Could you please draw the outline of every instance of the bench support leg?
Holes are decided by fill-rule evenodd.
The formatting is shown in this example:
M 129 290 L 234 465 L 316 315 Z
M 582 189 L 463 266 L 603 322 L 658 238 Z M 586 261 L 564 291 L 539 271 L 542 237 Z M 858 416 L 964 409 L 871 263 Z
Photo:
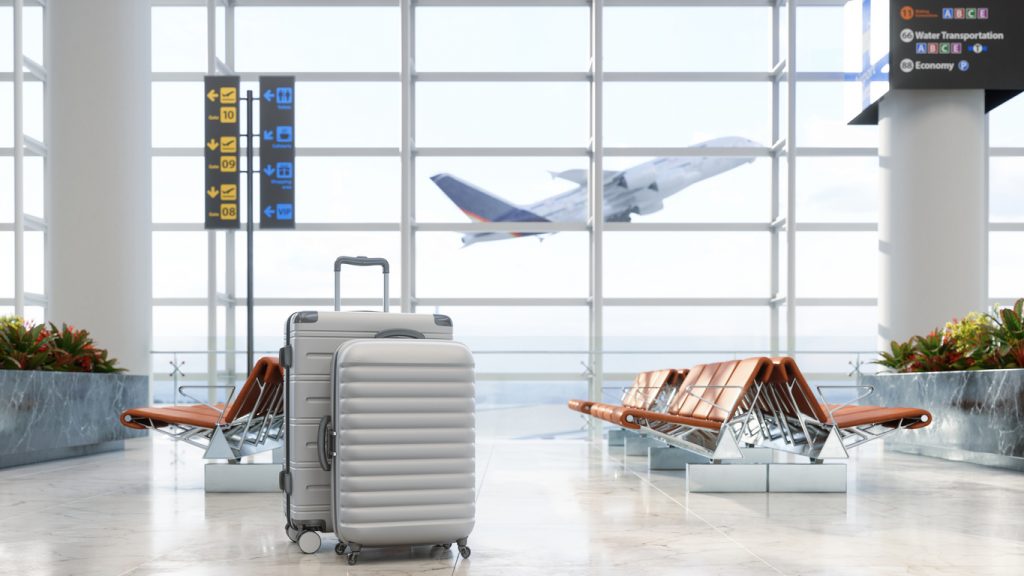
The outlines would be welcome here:
M 709 458 L 700 455 L 686 450 L 674 447 L 649 447 L 649 470 L 686 470 L 686 465 L 691 463 L 696 464 L 705 464 L 709 463 Z
M 687 491 L 693 493 L 714 493 L 766 492 L 768 488 L 768 464 L 688 464 L 687 469 Z
M 231 464 L 219 463 L 206 463 L 205 468 L 205 482 L 204 487 L 206 493 L 217 492 L 266 493 L 279 492 L 278 476 L 282 468 L 280 464 L 264 463 Z
M 770 492 L 803 492 L 807 493 L 822 492 L 847 493 L 847 465 L 842 463 L 836 464 L 772 464 L 769 468 L 769 476 L 768 483 Z
M 630 433 L 623 429 L 612 429 L 608 431 L 608 446 L 624 446 L 625 437 Z
M 657 447 L 668 447 L 662 441 L 648 437 L 635 434 L 628 436 L 625 440 L 625 454 L 628 456 L 648 456 L 648 448 Z

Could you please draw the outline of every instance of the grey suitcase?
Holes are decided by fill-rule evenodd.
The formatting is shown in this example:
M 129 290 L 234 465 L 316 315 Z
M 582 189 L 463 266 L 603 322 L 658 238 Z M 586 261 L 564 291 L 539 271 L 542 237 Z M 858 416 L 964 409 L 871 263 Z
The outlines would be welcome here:
M 381 266 L 384 279 L 384 312 L 388 311 L 388 288 L 389 266 L 384 258 L 340 257 L 335 262 L 335 312 L 304 311 L 291 314 L 286 325 L 285 344 L 280 353 L 280 362 L 285 371 L 285 455 L 279 483 L 283 493 L 286 520 L 286 533 L 291 540 L 298 542 L 303 552 L 312 553 L 320 548 L 319 532 L 332 532 L 330 475 L 321 467 L 316 449 L 317 433 L 321 418 L 330 414 L 331 382 L 330 376 L 333 355 L 340 345 L 353 338 L 406 338 L 452 340 L 452 323 L 449 317 L 441 315 L 368 312 L 339 312 L 340 296 L 340 270 L 343 265 Z
M 348 554 L 348 564 L 355 564 L 361 550 L 367 547 L 433 545 L 448 548 L 456 542 L 464 559 L 471 554 L 466 542 L 475 522 L 475 417 L 474 362 L 470 349 L 458 342 L 395 340 L 352 340 L 341 346 L 334 356 L 333 369 L 332 416 L 324 419 L 319 443 L 324 467 L 331 470 L 334 528 L 340 542 L 335 552 Z

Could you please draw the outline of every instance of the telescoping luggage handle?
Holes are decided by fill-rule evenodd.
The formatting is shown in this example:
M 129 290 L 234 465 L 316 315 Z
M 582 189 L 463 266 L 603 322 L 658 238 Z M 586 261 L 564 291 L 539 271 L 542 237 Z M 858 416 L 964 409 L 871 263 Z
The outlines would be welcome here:
M 336 311 L 340 310 L 341 289 L 340 278 L 340 270 L 343 265 L 366 266 L 381 266 L 383 273 L 383 311 L 388 313 L 389 307 L 389 264 L 387 260 L 383 258 L 370 258 L 363 256 L 354 257 L 344 256 L 339 256 L 334 263 L 335 284 L 334 309 Z

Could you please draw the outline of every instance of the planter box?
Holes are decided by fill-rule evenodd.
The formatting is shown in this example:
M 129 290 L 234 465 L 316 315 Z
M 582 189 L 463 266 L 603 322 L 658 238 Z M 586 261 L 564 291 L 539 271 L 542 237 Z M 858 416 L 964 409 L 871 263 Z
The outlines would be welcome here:
M 123 427 L 118 420 L 120 412 L 129 407 L 145 406 L 148 399 L 148 377 L 122 374 L 64 373 L 53 372 L 0 370 L 0 468 L 122 449 L 126 438 L 146 436 L 146 432 Z
M 885 439 L 886 447 L 899 451 L 1024 471 L 1024 369 L 869 375 L 861 376 L 860 383 L 875 386 L 875 392 L 865 403 L 895 407 L 919 407 L 929 410 L 934 415 L 934 423 L 922 429 L 898 433 Z

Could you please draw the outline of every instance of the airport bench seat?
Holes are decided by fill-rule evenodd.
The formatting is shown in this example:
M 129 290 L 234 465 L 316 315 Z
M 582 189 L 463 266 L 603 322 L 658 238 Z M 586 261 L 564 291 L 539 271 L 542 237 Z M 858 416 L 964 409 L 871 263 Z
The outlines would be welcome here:
M 206 386 L 180 386 L 179 392 L 198 404 L 132 408 L 122 412 L 119 419 L 122 425 L 136 429 L 150 429 L 169 435 L 174 439 L 207 449 L 207 458 L 222 458 L 236 460 L 241 456 L 275 448 L 283 436 L 284 395 L 283 371 L 276 358 L 267 357 L 259 359 L 236 395 L 234 386 L 215 386 L 229 389 L 227 402 L 210 404 L 189 395 L 185 389 L 210 389 Z
M 675 386 L 684 379 L 689 370 L 665 369 L 638 373 L 632 384 L 624 393 L 620 405 L 612 404 L 596 401 L 573 399 L 568 401 L 568 407 L 572 410 L 593 416 L 612 423 L 618 423 L 617 411 L 624 409 L 635 409 L 650 410 L 655 406 L 659 398 L 666 390 L 666 386 Z M 636 429 L 633 424 L 625 427 Z

